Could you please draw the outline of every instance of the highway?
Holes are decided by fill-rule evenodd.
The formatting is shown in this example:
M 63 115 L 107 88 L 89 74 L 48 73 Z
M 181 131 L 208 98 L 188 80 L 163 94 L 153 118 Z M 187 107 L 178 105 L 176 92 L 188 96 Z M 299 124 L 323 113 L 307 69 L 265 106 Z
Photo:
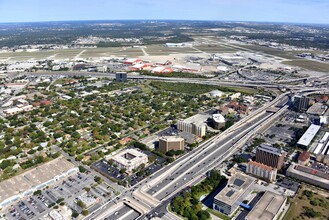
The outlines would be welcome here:
M 118 186 L 114 187 L 123 193 L 109 201 L 85 218 L 89 220 L 118 219 L 128 220 L 137 218 L 135 209 L 141 214 L 140 219 L 149 219 L 150 215 L 161 217 L 161 219 L 173 219 L 177 218 L 166 211 L 166 207 L 172 198 L 179 193 L 185 188 L 196 184 L 204 179 L 206 172 L 217 166 L 225 160 L 229 158 L 251 137 L 255 134 L 263 131 L 263 127 L 268 124 L 286 110 L 287 96 L 290 92 L 288 92 L 280 95 L 274 100 L 242 119 L 224 132 L 203 143 L 198 147 L 139 183 L 133 187 L 124 191 Z M 215 78 L 211 79 L 168 78 L 147 76 L 131 76 L 130 79 L 147 80 L 159 80 L 169 82 L 176 82 L 193 83 L 223 86 L 256 87 L 275 88 L 279 86 L 287 86 L 294 92 L 302 93 L 307 92 L 311 93 L 329 90 L 322 88 L 306 87 L 303 85 L 296 85 L 280 84 L 268 82 L 223 82 Z M 61 73 L 61 75 L 91 75 L 94 77 L 105 77 L 114 78 L 113 74 L 103 73 L 105 74 L 75 73 Z M 279 112 L 275 113 L 265 112 L 268 107 L 280 107 Z M 75 160 L 59 149 L 58 150 L 67 158 L 79 165 Z M 88 169 L 94 175 L 99 175 Z M 47 75 L 54 75 L 50 71 Z M 108 179 L 107 183 L 113 185 Z M 122 204 L 129 204 L 129 207 Z M 35 73 L 32 75 L 40 75 Z

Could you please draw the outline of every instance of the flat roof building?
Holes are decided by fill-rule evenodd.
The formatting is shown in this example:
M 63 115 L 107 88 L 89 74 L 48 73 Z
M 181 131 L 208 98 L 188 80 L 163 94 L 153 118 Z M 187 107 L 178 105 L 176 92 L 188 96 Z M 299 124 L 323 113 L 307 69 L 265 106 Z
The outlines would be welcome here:
M 127 77 L 128 79 L 127 74 L 126 72 L 117 72 L 116 75 L 116 81 L 120 82 L 124 82 L 127 81 Z
M 325 104 L 318 102 L 314 104 L 308 108 L 307 112 L 308 114 L 317 115 L 323 115 L 326 111 L 328 107 Z
M 297 179 L 314 185 L 325 189 L 329 190 L 329 174 L 313 168 L 293 163 L 292 163 L 287 170 L 286 175 Z
M 318 132 L 320 130 L 321 126 L 312 124 L 310 126 L 299 140 L 297 143 L 299 145 L 306 147 L 308 147 L 311 142 Z
M 285 154 L 285 152 L 280 149 L 272 147 L 271 145 L 267 144 L 262 144 L 257 148 L 256 153 L 256 162 L 258 162 L 269 166 L 275 168 L 279 170 L 282 168 L 284 160 Z
M 120 169 L 125 169 L 129 172 L 132 172 L 132 170 L 138 168 L 140 165 L 148 163 L 148 156 L 145 154 L 137 150 L 133 149 L 126 149 L 113 156 L 111 159 L 118 167 Z
M 171 150 L 184 150 L 184 139 L 180 137 L 172 136 L 162 136 L 164 137 L 160 137 L 159 142 L 159 151 L 165 153 Z
M 213 209 L 221 212 L 227 215 L 230 215 L 235 212 L 240 205 L 248 194 L 250 194 L 251 190 L 251 186 L 252 186 L 255 180 L 255 178 L 245 175 L 241 173 L 235 173 L 228 181 L 227 186 L 215 196 L 213 205 Z
M 261 198 L 256 204 L 246 217 L 245 220 L 274 220 L 278 219 L 279 216 L 282 211 L 286 201 L 286 197 L 283 196 L 269 191 L 266 191 L 264 195 Z
M 78 168 L 63 158 L 58 158 L 46 163 L 41 165 L 24 173 L 1 182 L 0 183 L 0 209 L 20 199 L 30 195 L 35 191 L 39 190 L 54 183 L 59 180 L 74 173 L 78 172 Z

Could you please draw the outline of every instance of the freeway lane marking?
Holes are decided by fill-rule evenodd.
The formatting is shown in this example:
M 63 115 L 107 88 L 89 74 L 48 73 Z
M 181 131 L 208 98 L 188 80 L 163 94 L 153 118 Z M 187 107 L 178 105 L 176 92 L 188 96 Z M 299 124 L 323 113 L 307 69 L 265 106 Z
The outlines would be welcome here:
M 230 139 L 230 140 L 221 145 L 221 146 L 217 148 L 211 153 L 204 157 L 199 161 L 189 168 L 184 172 L 183 172 L 172 181 L 165 186 L 163 187 L 155 193 L 152 195 L 156 197 L 158 195 L 169 187 L 173 185 L 175 182 L 179 181 L 179 179 L 187 173 L 195 168 L 203 162 L 210 158 L 211 157 L 213 157 L 213 154 L 218 151 L 222 150 L 228 144 L 232 142 L 232 139 Z M 262 119 L 254 124 L 249 128 L 250 131 L 259 124 L 261 123 L 269 117 L 272 115 L 270 115 Z M 219 145 L 216 142 L 210 145 L 213 147 L 209 147 L 209 150 Z M 236 137 L 243 136 L 244 136 L 243 132 Z M 259 118 L 255 118 L 253 121 L 258 119 Z M 263 111 L 261 115 L 265 114 L 264 113 Z M 248 130 L 247 134 L 249 132 Z M 228 138 L 227 136 L 226 140 Z

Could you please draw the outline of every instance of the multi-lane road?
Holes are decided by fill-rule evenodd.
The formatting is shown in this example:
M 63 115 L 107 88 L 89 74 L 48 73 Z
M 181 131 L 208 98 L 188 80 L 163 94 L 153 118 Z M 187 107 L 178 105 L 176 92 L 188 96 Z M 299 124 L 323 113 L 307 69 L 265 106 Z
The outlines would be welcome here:
M 202 144 L 197 148 L 182 157 L 136 185 L 132 188 L 122 191 L 121 195 L 106 203 L 100 208 L 89 215 L 85 219 L 117 219 L 128 220 L 137 218 L 136 213 L 142 214 L 139 218 L 146 219 L 151 216 L 161 216 L 161 219 L 175 219 L 175 216 L 165 212 L 168 204 L 172 197 L 188 186 L 194 185 L 198 182 L 205 178 L 205 173 L 233 155 L 243 144 L 247 140 L 254 134 L 260 132 L 264 125 L 269 123 L 279 115 L 287 108 L 286 104 L 288 100 L 286 96 L 288 93 L 279 96 L 273 101 L 252 113 L 241 120 L 226 131 Z M 258 87 L 273 88 L 280 86 L 288 86 L 288 84 L 280 84 L 268 82 L 224 82 L 217 79 L 207 79 L 201 80 L 197 79 L 177 78 L 169 78 L 142 76 L 136 76 L 135 79 L 142 79 L 159 80 L 173 82 L 197 83 L 213 85 L 230 86 Z M 299 92 L 320 92 L 324 89 L 310 88 L 306 88 L 300 85 L 289 85 L 290 89 Z M 277 113 L 266 112 L 267 108 L 277 106 L 282 109 Z M 97 74 L 96 77 L 109 77 L 109 74 Z M 69 73 L 68 75 L 75 75 L 78 73 Z M 81 73 L 82 76 L 87 73 Z

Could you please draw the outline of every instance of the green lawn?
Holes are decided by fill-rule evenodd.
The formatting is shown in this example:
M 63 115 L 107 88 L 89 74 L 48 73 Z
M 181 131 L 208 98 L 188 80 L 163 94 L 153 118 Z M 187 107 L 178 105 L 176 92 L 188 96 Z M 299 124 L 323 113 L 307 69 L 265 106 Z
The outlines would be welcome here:
M 222 213 L 209 208 L 207 208 L 207 211 L 212 214 L 222 219 L 223 220 L 231 220 L 231 218 Z

